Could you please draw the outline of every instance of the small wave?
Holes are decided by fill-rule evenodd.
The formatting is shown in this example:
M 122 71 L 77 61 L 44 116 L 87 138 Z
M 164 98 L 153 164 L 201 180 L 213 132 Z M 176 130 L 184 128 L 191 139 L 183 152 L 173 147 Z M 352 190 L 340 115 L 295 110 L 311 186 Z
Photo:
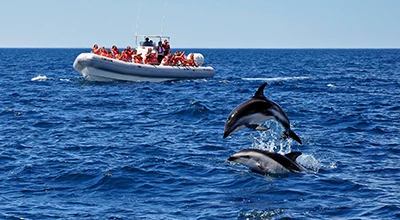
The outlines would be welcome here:
M 211 112 L 210 108 L 198 101 L 192 101 L 189 106 L 186 107 L 175 112 L 175 114 L 184 115 L 188 115 L 193 116 L 206 114 L 210 112 Z
M 242 78 L 242 80 L 251 81 L 265 81 L 270 82 L 283 81 L 298 80 L 302 80 L 311 78 L 312 77 L 304 76 L 300 76 L 296 77 L 279 77 L 263 78 Z
M 65 79 L 61 78 L 60 81 L 71 82 L 73 80 L 69 79 Z
M 270 219 L 276 216 L 277 215 L 281 214 L 285 211 L 282 209 L 278 209 L 274 210 L 253 210 L 248 212 L 242 213 L 244 212 L 239 213 L 238 218 L 239 219 Z
M 37 122 L 33 125 L 34 127 L 43 128 L 53 128 L 58 125 L 62 125 L 62 123 L 58 122 L 41 121 L 40 121 L 38 122 Z
M 46 77 L 48 76 L 43 75 L 39 75 L 31 79 L 31 81 L 42 81 L 51 80 L 51 78 Z

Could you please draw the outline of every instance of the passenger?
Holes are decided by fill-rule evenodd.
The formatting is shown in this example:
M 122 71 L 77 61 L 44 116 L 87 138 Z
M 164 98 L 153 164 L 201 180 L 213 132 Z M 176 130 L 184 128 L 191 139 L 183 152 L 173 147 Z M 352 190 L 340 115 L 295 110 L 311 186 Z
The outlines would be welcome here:
M 97 44 L 94 44 L 92 48 L 91 54 L 92 53 L 99 55 L 100 54 L 100 50 Z
M 184 60 L 186 59 L 184 55 L 185 52 L 181 52 L 177 51 L 172 57 L 171 64 L 172 66 L 179 65 L 183 64 Z
M 171 66 L 173 66 L 177 64 L 179 59 L 176 59 L 177 55 L 178 56 L 180 52 L 178 51 L 174 53 L 170 59 L 170 61 L 169 62 Z
M 152 46 L 154 45 L 150 42 L 148 37 L 146 37 L 145 41 L 142 46 Z
M 132 51 L 130 46 L 126 46 L 128 47 L 125 49 L 125 57 L 127 61 L 128 62 L 132 62 L 132 58 L 133 50 Z
M 107 56 L 106 57 L 110 58 L 114 58 L 113 54 L 111 53 L 113 52 L 108 52 Z
M 125 59 L 121 53 L 117 53 L 116 55 L 115 53 L 115 59 L 123 61 L 125 61 Z
M 168 53 L 162 60 L 160 65 L 165 66 L 169 66 L 170 64 L 171 59 L 172 55 L 171 53 Z
M 141 55 L 143 54 L 139 53 L 141 54 L 137 54 L 137 50 L 135 50 L 137 49 L 133 50 L 133 55 L 134 63 L 139 63 L 140 65 L 143 61 L 143 59 Z
M 121 53 L 121 57 L 123 57 L 120 59 L 124 61 L 127 62 L 127 57 L 125 48 Z
M 164 52 L 165 50 L 162 44 L 162 41 L 159 41 L 158 43 L 158 47 L 157 45 L 156 50 L 158 55 L 157 56 L 157 64 L 160 64 L 162 60 L 164 57 Z
M 170 47 L 169 43 L 167 39 L 165 39 L 163 44 L 164 50 L 164 55 L 166 55 L 170 53 Z
M 151 64 L 154 65 L 158 65 L 158 63 L 156 51 L 153 50 L 152 53 L 151 60 Z
M 100 49 L 100 55 L 102 56 L 106 56 L 107 57 L 108 56 L 108 52 L 103 45 Z
M 181 67 L 182 65 L 186 60 L 186 58 L 185 51 L 181 53 L 180 59 Z
M 147 53 L 146 53 L 144 62 L 145 64 L 149 64 L 153 65 L 157 64 L 157 57 L 155 53 L 155 51 L 154 51 L 150 48 L 149 48 Z
M 198 67 L 197 63 L 195 61 L 194 57 L 194 53 L 191 53 L 188 58 L 188 59 L 185 60 L 183 64 L 185 66 L 193 66 Z
M 144 63 L 147 64 L 149 64 L 150 63 L 152 54 L 151 53 L 152 49 L 150 47 L 145 55 Z
M 113 45 L 111 49 L 111 53 L 113 56 L 114 58 L 115 56 L 115 55 L 120 53 L 116 45 Z

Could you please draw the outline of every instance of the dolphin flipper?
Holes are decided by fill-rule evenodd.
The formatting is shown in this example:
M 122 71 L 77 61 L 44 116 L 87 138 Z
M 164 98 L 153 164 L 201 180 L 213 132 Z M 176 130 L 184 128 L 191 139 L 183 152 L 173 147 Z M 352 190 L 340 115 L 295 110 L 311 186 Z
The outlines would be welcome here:
M 281 139 L 284 139 L 291 138 L 301 144 L 302 144 L 302 142 L 300 138 L 291 130 L 290 129 L 286 131 L 282 134 Z
M 271 128 L 264 127 L 257 124 L 249 124 L 245 126 L 247 127 L 254 130 L 263 131 L 269 130 Z

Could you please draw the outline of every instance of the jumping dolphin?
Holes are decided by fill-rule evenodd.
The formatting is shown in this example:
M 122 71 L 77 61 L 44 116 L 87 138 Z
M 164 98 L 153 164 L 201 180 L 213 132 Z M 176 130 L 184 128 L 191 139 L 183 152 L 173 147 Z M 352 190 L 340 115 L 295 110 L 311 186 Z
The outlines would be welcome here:
M 296 163 L 296 158 L 303 153 L 299 152 L 293 152 L 283 155 L 277 153 L 256 149 L 247 149 L 238 152 L 228 158 L 228 161 L 235 162 L 242 164 L 250 168 L 254 172 L 264 175 L 271 174 L 282 174 L 290 172 L 299 172 L 305 170 L 300 165 Z
M 286 138 L 290 137 L 302 145 L 302 142 L 298 136 L 290 129 L 290 122 L 286 114 L 280 106 L 274 102 L 265 97 L 263 91 L 267 83 L 263 83 L 258 89 L 252 98 L 242 103 L 233 110 L 230 114 L 225 124 L 223 138 L 225 138 L 232 133 L 245 127 L 247 127 L 256 130 L 266 130 L 270 129 L 258 125 L 258 123 L 272 119 L 276 120 L 278 122 L 283 126 L 285 130 L 283 134 L 282 133 L 282 138 Z

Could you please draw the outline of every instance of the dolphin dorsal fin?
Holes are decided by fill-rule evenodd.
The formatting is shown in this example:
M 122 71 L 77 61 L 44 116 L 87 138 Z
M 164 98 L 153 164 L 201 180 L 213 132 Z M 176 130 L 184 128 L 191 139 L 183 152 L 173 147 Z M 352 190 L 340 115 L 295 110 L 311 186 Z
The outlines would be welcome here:
M 264 94 L 264 89 L 267 84 L 268 83 L 263 83 L 258 89 L 255 94 L 254 94 L 252 98 L 266 98 Z
M 284 155 L 293 161 L 295 161 L 297 158 L 299 156 L 303 153 L 300 152 L 293 152 L 286 154 L 287 155 Z

